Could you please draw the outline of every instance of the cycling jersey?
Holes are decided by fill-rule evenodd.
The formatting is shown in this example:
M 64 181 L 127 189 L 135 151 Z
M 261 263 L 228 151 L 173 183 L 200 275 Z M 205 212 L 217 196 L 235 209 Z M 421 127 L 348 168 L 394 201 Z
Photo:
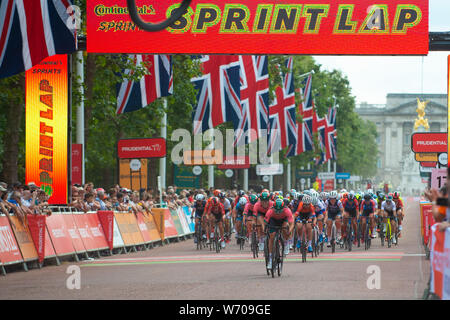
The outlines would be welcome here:
M 314 216 L 315 216 L 315 209 L 313 205 L 312 204 L 306 205 L 302 202 L 300 202 L 296 210 L 295 215 L 299 218 L 297 219 L 302 220 L 306 219 L 307 220 Z
M 363 202 L 362 200 L 360 211 L 361 211 L 363 216 L 367 216 L 372 213 L 374 213 L 377 208 L 377 205 L 375 201 L 371 199 L 367 204 L 365 199 Z
M 327 200 L 326 205 L 329 217 L 331 214 L 332 216 L 339 215 L 343 206 L 341 201 L 337 199 L 333 205 L 330 200 Z
M 193 207 L 195 210 L 195 217 L 199 217 L 200 218 L 202 217 L 205 210 L 206 205 L 206 201 L 204 200 L 200 202 L 200 205 L 197 200 L 196 202 L 195 202 Z
M 285 208 L 279 213 L 276 212 L 274 208 L 272 208 L 266 213 L 265 220 L 269 225 L 269 233 L 272 233 L 276 231 L 275 227 L 281 227 L 285 221 L 286 222 L 293 223 L 294 221 L 292 212 L 289 208 Z
M 222 216 L 225 215 L 225 211 L 224 207 L 222 203 L 220 203 L 216 206 L 211 206 L 211 208 L 209 212 L 213 215 L 215 216 L 216 222 L 220 222 L 222 220 Z
M 234 202 L 234 207 L 236 207 L 239 202 L 240 198 L 241 198 L 240 196 L 236 196 Z M 249 203 L 249 197 L 246 195 L 242 196 L 245 197 L 247 199 L 247 203 Z
M 254 205 L 253 209 L 253 213 L 258 216 L 265 216 L 268 210 L 273 207 L 274 202 L 269 200 L 269 206 L 268 204 L 267 208 L 263 208 L 261 204 L 261 201 L 259 201 Z
M 225 197 L 224 202 L 221 202 L 220 200 L 220 202 L 224 207 L 226 213 L 228 213 L 231 209 L 231 205 L 228 199 L 226 198 Z
M 355 199 L 352 200 L 352 201 L 348 199 L 344 199 L 342 203 L 343 206 L 345 211 L 348 212 L 352 212 L 357 210 L 358 206 L 358 201 Z
M 315 214 L 318 215 L 324 214 L 324 213 L 326 209 L 325 205 L 323 201 L 319 200 L 317 205 L 315 207 Z
M 396 210 L 396 206 L 393 200 L 389 204 L 387 201 L 384 201 L 381 206 L 381 210 L 388 212 L 388 213 L 391 217 Z
M 401 209 L 403 209 L 403 202 L 401 198 L 397 199 L 394 199 L 393 202 L 395 203 L 396 209 L 397 211 Z
M 245 205 L 244 212 L 243 210 L 244 215 L 251 217 L 256 215 L 254 213 L 253 210 L 255 205 L 250 203 L 248 203 Z

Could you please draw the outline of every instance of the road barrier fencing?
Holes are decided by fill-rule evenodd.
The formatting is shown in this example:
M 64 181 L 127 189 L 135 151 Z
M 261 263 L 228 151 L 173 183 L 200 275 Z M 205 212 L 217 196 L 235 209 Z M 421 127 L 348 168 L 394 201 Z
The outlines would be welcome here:
M 28 215 L 25 221 L 21 221 L 17 216 L 12 215 L 8 216 L 0 215 L 0 273 L 6 275 L 6 266 L 22 264 L 23 269 L 27 271 L 30 266 L 40 268 L 47 262 L 55 261 L 56 265 L 60 265 L 60 259 L 69 257 L 77 262 L 81 259 L 90 259 L 94 256 L 99 258 L 104 255 L 133 252 L 151 249 L 156 245 L 170 244 L 170 240 L 179 241 L 191 237 L 194 232 L 191 219 L 192 208 L 186 207 L 179 207 L 175 210 L 171 209 L 153 208 L 151 212 L 139 212 L 135 214 L 131 212 L 101 211 L 83 213 L 71 207 L 51 206 L 51 216 L 39 215 Z

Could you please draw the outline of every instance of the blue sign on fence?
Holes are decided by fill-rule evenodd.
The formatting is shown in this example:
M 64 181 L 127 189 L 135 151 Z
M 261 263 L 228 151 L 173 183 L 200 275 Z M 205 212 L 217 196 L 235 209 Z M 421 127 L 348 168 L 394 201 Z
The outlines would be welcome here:
M 336 179 L 341 179 L 346 180 L 350 179 L 351 174 L 349 173 L 336 173 Z

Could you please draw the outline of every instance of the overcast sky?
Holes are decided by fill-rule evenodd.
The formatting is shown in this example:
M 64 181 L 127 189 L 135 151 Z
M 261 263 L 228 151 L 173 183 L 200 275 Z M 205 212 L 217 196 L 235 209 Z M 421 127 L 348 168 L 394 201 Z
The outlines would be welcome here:
M 366 102 L 373 104 L 385 104 L 387 93 L 422 93 L 422 78 L 423 80 L 423 93 L 434 93 L 447 94 L 447 57 L 450 52 L 431 52 L 425 57 L 407 57 L 403 56 L 393 57 L 347 57 L 315 56 L 316 61 L 328 70 L 339 69 L 349 78 L 352 89 L 352 93 L 356 98 L 357 103 Z M 430 31 L 450 31 L 450 0 L 430 0 Z M 423 66 L 423 79 L 422 76 L 422 64 Z

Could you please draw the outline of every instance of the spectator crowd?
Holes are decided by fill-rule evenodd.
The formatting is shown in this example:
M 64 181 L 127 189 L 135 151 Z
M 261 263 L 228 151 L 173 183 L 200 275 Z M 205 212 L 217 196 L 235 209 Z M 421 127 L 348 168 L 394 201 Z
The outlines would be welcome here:
M 82 212 L 102 210 L 108 210 L 134 212 L 151 212 L 152 208 L 157 207 L 165 207 L 171 209 L 176 209 L 182 206 L 193 207 L 195 196 L 201 193 L 207 197 L 213 193 L 213 189 L 209 190 L 202 189 L 191 191 L 184 189 L 178 192 L 176 186 L 169 186 L 160 199 L 159 192 L 155 194 L 152 188 L 135 191 L 116 185 L 107 190 L 100 188 L 95 188 L 93 183 L 90 182 L 83 185 L 73 185 L 71 189 L 71 198 L 68 205 Z M 0 214 L 15 214 L 22 222 L 26 222 L 26 215 L 31 214 L 43 215 L 41 214 L 51 215 L 51 210 L 48 202 L 49 196 L 33 182 L 25 185 L 18 182 L 8 186 L 5 182 L 0 182 Z M 231 200 L 236 197 L 238 190 L 224 191 Z

